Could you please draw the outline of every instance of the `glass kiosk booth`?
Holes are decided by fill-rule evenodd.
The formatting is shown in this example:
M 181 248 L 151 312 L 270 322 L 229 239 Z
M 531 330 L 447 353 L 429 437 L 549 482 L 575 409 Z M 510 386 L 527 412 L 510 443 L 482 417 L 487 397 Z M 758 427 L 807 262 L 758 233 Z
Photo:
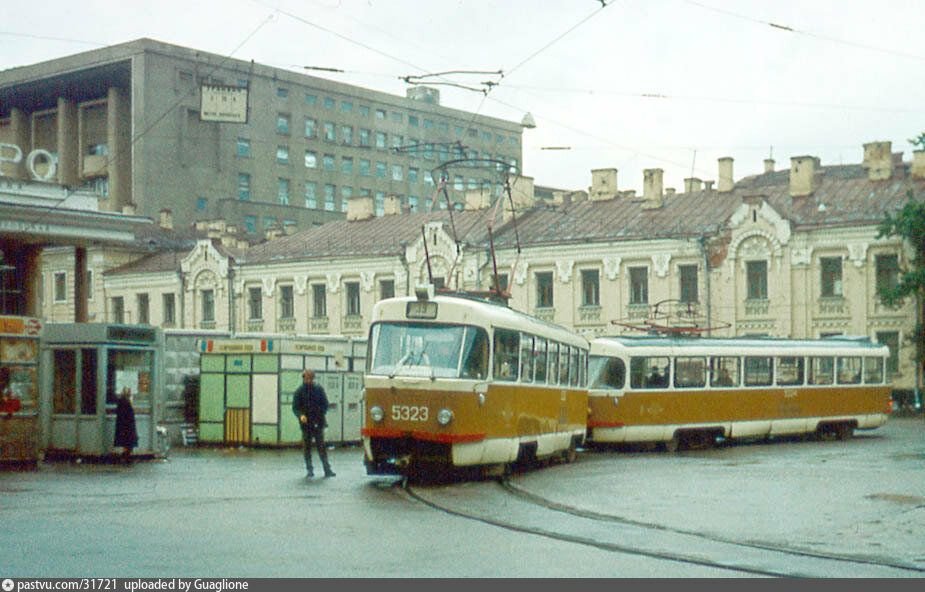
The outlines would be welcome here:
M 126 387 L 132 392 L 138 438 L 135 455 L 153 456 L 162 454 L 157 429 L 164 407 L 162 382 L 164 349 L 164 332 L 156 327 L 133 325 L 86 323 L 45 325 L 42 340 L 42 373 L 40 403 L 42 446 L 48 457 L 106 457 L 122 451 L 113 445 L 115 433 L 115 411 L 118 394 Z

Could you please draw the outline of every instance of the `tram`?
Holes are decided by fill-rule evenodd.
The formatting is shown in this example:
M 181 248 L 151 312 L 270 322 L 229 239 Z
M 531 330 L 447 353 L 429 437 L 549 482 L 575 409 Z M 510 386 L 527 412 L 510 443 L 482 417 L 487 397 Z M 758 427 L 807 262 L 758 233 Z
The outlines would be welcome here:
M 783 435 L 815 434 L 821 437 L 846 439 L 857 429 L 874 429 L 884 424 L 892 410 L 891 389 L 886 371 L 889 349 L 866 338 L 833 337 L 814 340 L 797 340 L 770 338 L 697 338 L 673 336 L 596 337 L 590 348 L 588 439 L 594 443 L 635 444 L 641 443 L 656 444 L 667 450 L 710 445 L 719 439 L 766 438 Z
M 378 302 L 372 312 L 365 379 L 365 414 L 362 434 L 368 475 L 426 476 L 435 472 L 472 468 L 488 475 L 504 473 L 513 463 L 559 458 L 571 463 L 586 434 L 588 399 L 586 385 L 589 342 L 575 333 L 510 309 L 505 304 L 461 294 L 433 294 L 433 290 L 418 289 L 416 296 L 392 298 Z

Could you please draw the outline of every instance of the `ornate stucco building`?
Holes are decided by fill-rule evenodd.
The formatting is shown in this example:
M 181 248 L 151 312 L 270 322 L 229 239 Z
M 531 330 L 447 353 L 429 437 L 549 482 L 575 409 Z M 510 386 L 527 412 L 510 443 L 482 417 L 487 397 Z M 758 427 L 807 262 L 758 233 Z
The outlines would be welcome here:
M 588 191 L 556 192 L 552 200 L 535 200 L 532 178 L 518 177 L 513 184 L 514 208 L 478 191 L 468 192 L 465 211 L 410 212 L 396 199 L 387 199 L 379 216 L 370 198 L 352 198 L 346 218 L 251 246 L 223 238 L 219 229 L 190 249 L 150 253 L 125 262 L 113 258 L 96 271 L 92 307 L 97 319 L 236 332 L 365 335 L 372 304 L 387 296 L 408 294 L 430 275 L 438 285 L 484 290 L 491 285 L 493 263 L 489 243 L 490 226 L 501 283 L 511 291 L 510 306 L 591 335 L 628 331 L 612 321 L 634 324 L 649 316 L 655 303 L 669 300 L 689 304 L 718 328 L 717 335 L 765 335 L 799 338 L 837 334 L 864 335 L 889 345 L 894 353 L 891 363 L 897 390 L 913 390 L 919 380 L 912 339 L 917 320 L 915 303 L 889 308 L 877 296 L 878 285 L 895 281 L 912 254 L 897 238 L 877 238 L 877 224 L 910 199 L 925 196 L 925 152 L 917 151 L 909 163 L 886 142 L 865 143 L 861 164 L 824 166 L 813 156 L 792 157 L 789 169 L 775 170 L 773 161 L 765 161 L 765 173 L 734 181 L 732 158 L 719 159 L 717 183 L 687 178 L 682 192 L 664 187 L 661 169 L 647 169 L 642 194 L 618 188 L 616 169 L 594 170 Z M 71 266 L 66 249 L 45 257 L 45 316 L 53 319 L 65 302 L 56 302 L 46 290 L 56 269 Z

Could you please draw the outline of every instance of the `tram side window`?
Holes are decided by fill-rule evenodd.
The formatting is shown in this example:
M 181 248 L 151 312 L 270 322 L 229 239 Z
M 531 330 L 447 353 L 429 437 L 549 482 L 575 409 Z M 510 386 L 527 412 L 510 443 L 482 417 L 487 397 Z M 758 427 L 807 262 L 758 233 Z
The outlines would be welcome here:
M 861 383 L 862 359 L 860 356 L 841 356 L 837 358 L 838 370 L 838 384 L 857 384 Z
M 745 357 L 745 386 L 766 386 L 772 384 L 773 367 L 772 358 L 768 357 Z
M 579 351 L 578 347 L 570 349 L 570 382 L 571 386 L 578 386 L 580 382 Z
M 547 378 L 547 384 L 558 384 L 558 366 L 559 344 L 551 341 L 548 344 L 547 363 L 548 361 Z
M 864 357 L 864 382 L 868 384 L 881 384 L 884 379 L 884 358 L 878 357 Z
M 777 357 L 777 384 L 786 386 L 793 385 L 801 385 L 804 381 L 804 357 Z
M 587 384 L 587 373 L 588 353 L 582 349 L 579 354 L 579 370 L 580 374 L 579 379 L 579 386 L 583 386 Z
M 706 359 L 702 357 L 679 357 L 675 359 L 675 368 L 674 383 L 676 387 L 703 387 L 706 383 Z
M 711 386 L 716 387 L 735 387 L 739 385 L 740 377 L 740 362 L 738 357 L 715 357 L 711 359 Z
M 502 329 L 496 329 L 494 336 L 494 379 L 504 381 L 513 381 L 517 380 L 518 365 L 519 342 L 520 335 L 519 332 Z
M 620 389 L 624 388 L 626 371 L 625 363 L 622 358 L 599 356 L 592 356 L 589 365 L 589 369 L 591 376 L 591 381 L 590 388 L 598 389 L 603 388 Z
M 834 359 L 831 357 L 813 357 L 811 359 L 809 379 L 809 383 L 815 385 L 821 385 L 832 384 L 834 380 Z
M 547 356 L 547 343 L 546 339 L 536 338 L 535 361 L 535 382 L 539 384 L 546 384 L 547 370 L 546 364 Z
M 635 389 L 645 389 L 666 388 L 669 384 L 669 368 L 670 362 L 668 357 L 632 357 L 630 363 L 631 386 Z
M 569 346 L 562 345 L 560 346 L 559 367 L 559 384 L 568 386 L 571 380 L 570 375 L 569 359 L 571 354 Z
M 533 349 L 534 345 L 534 337 L 527 335 L 521 335 L 521 352 L 520 359 L 521 367 L 520 378 L 522 382 L 529 383 L 533 382 L 533 377 L 534 355 Z
M 484 379 L 487 375 L 488 365 L 488 340 L 486 332 L 481 328 L 466 327 L 462 368 L 462 376 L 466 378 Z

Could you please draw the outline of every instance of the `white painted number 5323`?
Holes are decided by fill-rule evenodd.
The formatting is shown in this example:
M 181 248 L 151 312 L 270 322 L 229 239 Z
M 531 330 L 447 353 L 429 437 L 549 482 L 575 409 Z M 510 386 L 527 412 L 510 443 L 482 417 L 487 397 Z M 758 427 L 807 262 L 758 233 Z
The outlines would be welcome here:
M 391 416 L 393 420 L 414 421 L 426 421 L 428 418 L 428 407 L 424 406 L 393 405 L 391 408 Z

